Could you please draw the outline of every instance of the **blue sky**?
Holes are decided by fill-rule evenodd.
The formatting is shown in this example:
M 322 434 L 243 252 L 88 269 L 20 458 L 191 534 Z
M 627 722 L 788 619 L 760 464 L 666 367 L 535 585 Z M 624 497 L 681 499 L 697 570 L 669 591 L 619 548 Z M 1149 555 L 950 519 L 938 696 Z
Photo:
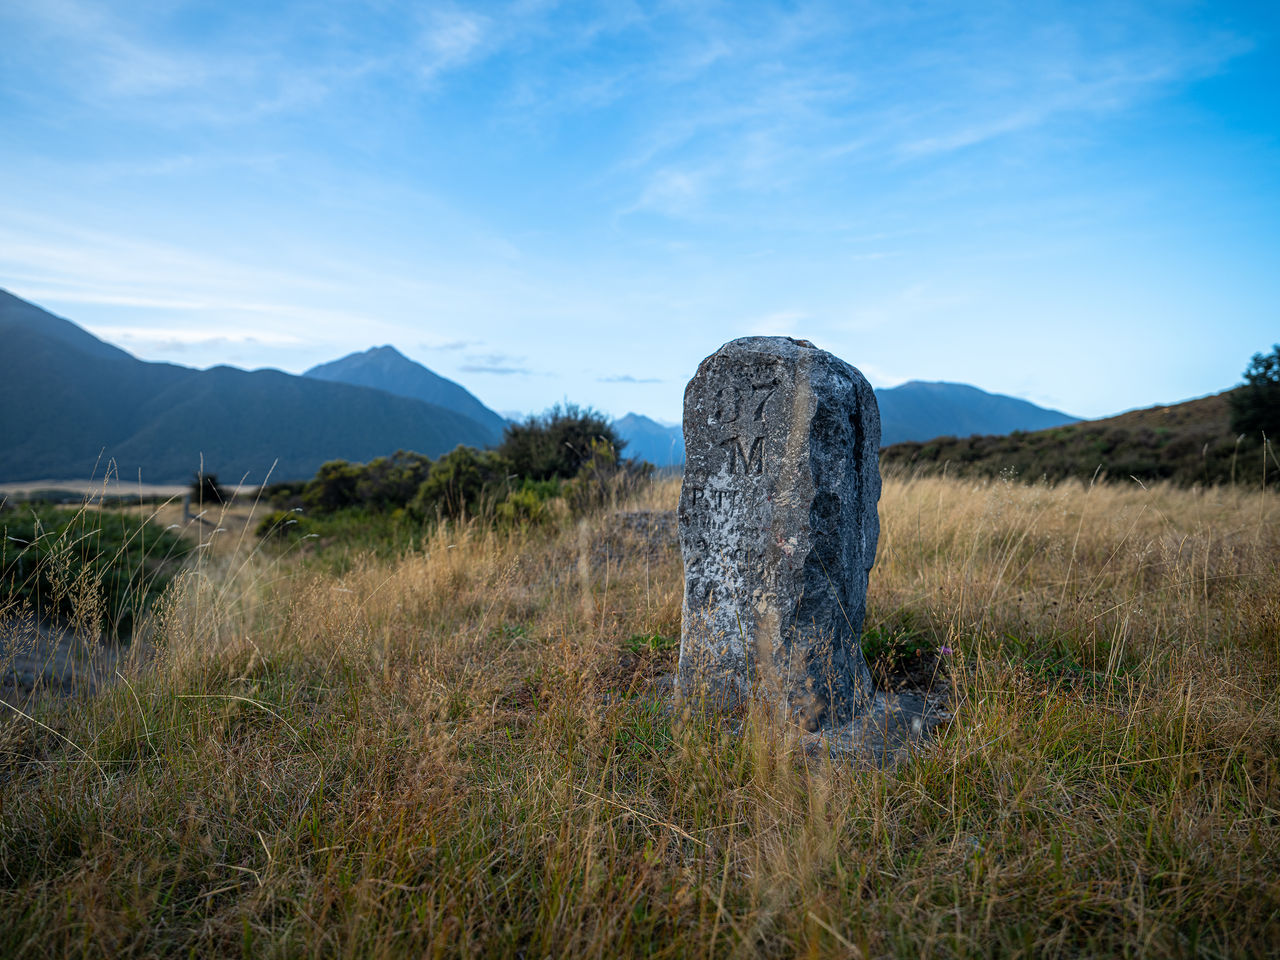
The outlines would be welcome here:
M 0 283 L 147 359 L 296 370 L 384 342 L 467 386 L 495 410 L 539 410 L 560 399 L 677 421 L 683 387 L 701 358 L 732 337 L 763 332 L 807 337 L 860 367 L 877 386 L 917 379 L 962 381 L 1089 417 L 1204 394 L 1237 383 L 1250 355 L 1280 340 L 1280 4 L 1115 3 L 280 3 L 11 0 L 0 7 Z

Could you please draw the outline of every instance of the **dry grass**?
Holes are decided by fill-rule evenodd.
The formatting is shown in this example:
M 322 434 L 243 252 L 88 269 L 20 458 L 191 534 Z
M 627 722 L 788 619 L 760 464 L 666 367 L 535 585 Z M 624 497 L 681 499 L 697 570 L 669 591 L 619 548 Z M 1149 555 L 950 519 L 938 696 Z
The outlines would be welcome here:
M 793 735 L 751 715 L 741 736 L 711 723 L 672 720 L 651 695 L 674 665 L 682 573 L 675 547 L 622 532 L 609 514 L 522 533 L 463 526 L 440 529 L 398 558 L 349 557 L 340 575 L 257 551 L 211 553 L 187 574 L 160 614 L 161 661 L 92 699 L 40 701 L 0 730 L 0 954 L 27 955 L 724 955 L 1264 955 L 1280 946 L 1280 702 L 1280 506 L 1272 495 L 1226 490 L 1054 487 L 891 478 L 884 487 L 881 559 L 873 572 L 868 627 L 945 647 L 959 716 L 932 748 L 891 772 L 803 761 Z M 675 484 L 648 491 L 648 508 L 674 507 Z

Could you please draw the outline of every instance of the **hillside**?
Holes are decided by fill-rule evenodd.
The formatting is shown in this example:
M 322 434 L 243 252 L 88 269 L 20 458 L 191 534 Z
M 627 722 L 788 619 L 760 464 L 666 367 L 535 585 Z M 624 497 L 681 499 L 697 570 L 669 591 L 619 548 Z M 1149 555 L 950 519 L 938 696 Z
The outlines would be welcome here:
M 1256 482 L 1262 475 L 1261 444 L 1246 438 L 1238 444 L 1230 425 L 1228 399 L 1233 390 L 1177 404 L 1142 409 L 1107 418 L 1032 432 L 1016 432 L 1007 436 L 941 437 L 925 442 L 904 442 L 889 447 L 882 452 L 882 463 L 914 470 L 994 477 L 1011 471 L 1024 479 L 1089 479 L 1097 473 L 1116 479 L 1171 480 L 1180 484 L 1237 482 Z M 1268 473 L 1280 473 L 1276 464 L 1270 464 Z
M 967 384 L 943 382 L 910 381 L 897 387 L 876 390 L 881 415 L 882 447 L 906 441 L 922 441 L 941 436 L 1000 435 L 1019 430 L 1038 430 L 1075 422 L 1079 419 L 1063 412 L 1043 408 L 1024 400 L 1000 394 L 992 394 Z
M 323 462 L 336 458 L 363 461 L 404 448 L 436 457 L 460 444 L 483 446 L 492 441 L 492 431 L 467 417 L 435 405 L 367 388 L 295 376 L 273 370 L 245 371 L 229 367 L 198 370 L 169 364 L 144 362 L 97 339 L 74 324 L 0 290 L 0 481 L 100 477 L 111 459 L 122 477 L 161 483 L 186 481 L 200 466 L 229 480 L 262 480 L 274 462 L 273 480 L 311 477 Z
M 349 355 L 340 359 L 316 366 L 304 372 L 304 377 L 378 389 L 400 396 L 421 400 L 461 414 L 475 421 L 489 430 L 491 437 L 486 445 L 496 444 L 501 440 L 506 424 L 505 419 L 485 405 L 462 386 L 437 374 L 423 365 L 407 358 L 392 346 L 385 345 Z

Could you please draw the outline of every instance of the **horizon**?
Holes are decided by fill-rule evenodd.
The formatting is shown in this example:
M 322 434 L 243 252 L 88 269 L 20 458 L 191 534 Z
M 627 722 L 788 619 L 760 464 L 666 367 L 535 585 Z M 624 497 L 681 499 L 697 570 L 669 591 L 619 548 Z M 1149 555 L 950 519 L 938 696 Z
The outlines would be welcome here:
M 923 8 L 751 5 L 448 4 L 319 10 L 296 2 L 266 13 L 249 4 L 133 6 L 70 0 L 0 9 L 10 49 L 0 66 L 1 166 L 11 190 L 0 204 L 0 285 L 145 360 L 301 371 L 383 342 L 468 389 L 493 410 L 538 412 L 559 401 L 679 423 L 682 389 L 702 358 L 738 335 L 802 336 L 850 362 L 881 388 L 912 381 L 962 383 L 1089 419 L 1212 394 L 1238 384 L 1250 357 L 1276 342 L 1275 304 L 1280 298 L 1280 131 L 1277 11 L 1252 5 L 1059 5 L 991 14 L 944 2 Z
M 554 406 L 574 405 L 591 412 L 604 413 L 613 423 L 630 417 L 640 417 L 666 429 L 678 428 L 682 426 L 681 420 L 667 420 L 635 410 L 628 410 L 621 414 L 600 410 L 588 404 L 579 404 L 568 398 L 563 398 L 539 410 L 490 410 L 509 421 L 518 422 L 550 412 Z M 390 350 L 408 362 L 417 364 L 436 376 L 440 374 L 407 354 L 390 342 L 371 346 L 328 361 L 322 361 L 307 370 L 292 375 L 307 375 L 312 369 L 340 362 L 355 357 Z M 1007 397 L 1012 396 L 984 389 L 981 385 L 948 380 L 923 380 L 914 379 L 888 386 L 873 387 L 877 393 L 915 385 L 926 386 L 949 386 L 970 389 L 990 396 Z M 1137 407 L 1129 408 L 1093 418 L 1078 417 L 1069 411 L 1040 407 L 1048 412 L 1062 414 L 1083 421 L 1094 419 L 1105 419 L 1133 411 L 1172 404 L 1147 404 Z M 247 372 L 267 371 L 291 373 L 278 367 L 239 367 L 233 364 L 218 363 L 212 366 L 227 366 Z M 1171 402 L 1175 403 L 1201 399 L 1233 388 L 1228 387 L 1223 389 Z M 195 370 L 207 370 L 211 367 L 193 367 L 170 360 L 160 361 Z M 474 394 L 466 383 L 450 380 L 455 384 Z M 129 352 L 126 347 L 103 340 L 110 345 Z M 7 293 L 14 297 L 18 296 L 0 286 L 0 293 Z M 59 319 L 75 324 L 70 318 L 58 316 Z M 40 309 L 44 308 L 30 301 L 25 301 Z M 1026 398 L 1011 397 L 1020 401 Z

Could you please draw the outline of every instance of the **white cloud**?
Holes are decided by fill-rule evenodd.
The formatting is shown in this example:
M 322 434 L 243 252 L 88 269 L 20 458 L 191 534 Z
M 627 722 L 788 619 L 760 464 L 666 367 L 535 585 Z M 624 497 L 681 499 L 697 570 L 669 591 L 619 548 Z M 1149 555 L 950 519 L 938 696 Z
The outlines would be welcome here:
M 259 329 L 231 329 L 219 328 L 216 334 L 210 335 L 207 329 L 86 324 L 86 328 L 99 337 L 112 341 L 151 344 L 177 344 L 185 346 L 220 344 L 256 344 L 270 346 L 285 346 L 303 343 L 303 339 L 295 335 L 276 333 Z
M 479 57 L 488 38 L 490 22 L 489 18 L 457 9 L 433 10 L 420 36 L 415 54 L 417 72 L 424 81 L 431 82 L 446 72 L 466 65 Z
M 633 203 L 620 212 L 624 214 L 648 211 L 674 218 L 688 217 L 696 212 L 702 197 L 707 174 L 696 171 L 668 168 L 656 172 Z

